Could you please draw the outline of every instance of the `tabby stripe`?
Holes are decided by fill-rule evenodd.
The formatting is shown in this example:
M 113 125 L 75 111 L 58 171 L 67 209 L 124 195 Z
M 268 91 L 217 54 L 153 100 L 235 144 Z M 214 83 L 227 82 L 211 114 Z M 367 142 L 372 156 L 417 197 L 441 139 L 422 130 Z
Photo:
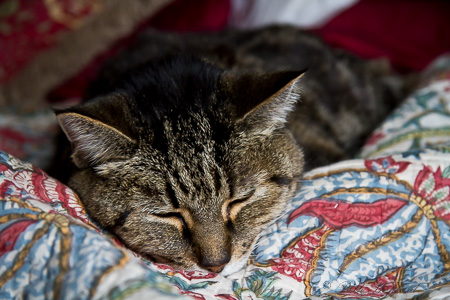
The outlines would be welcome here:
M 216 191 L 218 194 L 220 190 L 222 186 L 221 178 L 222 180 L 221 173 L 220 175 L 219 171 L 217 167 L 214 172 L 214 182 Z
M 129 215 L 133 210 L 126 210 L 120 213 L 118 218 L 117 219 L 116 218 L 112 227 L 113 228 L 115 229 L 119 227 L 123 227 Z
M 172 204 L 174 208 L 179 208 L 179 203 L 176 195 L 174 190 L 170 184 L 169 182 L 166 186 L 166 193 Z
M 188 195 L 189 193 L 188 187 L 181 181 L 181 178 L 178 172 L 174 172 L 173 176 L 178 184 L 177 186 L 182 190 L 184 194 Z M 180 207 L 178 206 L 174 207 L 176 208 Z

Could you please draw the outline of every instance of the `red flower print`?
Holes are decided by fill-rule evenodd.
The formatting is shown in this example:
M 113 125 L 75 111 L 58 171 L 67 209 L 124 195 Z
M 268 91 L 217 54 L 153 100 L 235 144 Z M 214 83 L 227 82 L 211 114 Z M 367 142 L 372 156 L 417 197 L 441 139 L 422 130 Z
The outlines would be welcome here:
M 425 166 L 418 174 L 414 184 L 414 191 L 415 195 L 420 197 L 423 202 L 418 201 L 418 205 L 423 208 L 426 208 L 426 205 L 430 205 L 433 209 L 435 216 L 446 221 L 450 221 L 450 177 L 449 179 L 450 172 L 447 167 L 444 171 L 444 175 L 439 167 L 434 173 L 431 167 Z
M 271 259 L 269 262 L 273 270 L 290 277 L 300 282 L 303 282 L 308 271 L 312 266 L 312 261 L 316 256 L 317 249 L 321 247 L 323 241 L 331 228 L 326 225 L 296 239 L 280 253 L 280 258 Z
M 403 172 L 408 166 L 411 162 L 398 162 L 393 159 L 389 156 L 390 157 L 384 157 L 373 160 L 366 160 L 364 163 L 367 169 L 371 170 L 371 171 L 379 173 L 394 174 Z
M 19 238 L 23 231 L 27 230 L 27 227 L 37 222 L 36 220 L 22 219 L 24 220 L 19 220 L 15 222 L 3 229 L 0 233 L 0 257 L 12 250 L 13 250 L 16 242 Z
M 368 227 L 384 223 L 402 208 L 402 207 L 409 202 L 393 198 L 388 198 L 369 203 L 350 203 L 343 201 L 331 199 L 316 199 L 305 203 L 293 211 L 290 215 L 287 221 L 288 225 L 296 218 L 302 215 L 313 215 L 320 219 L 326 224 L 331 227 L 337 229 L 354 225 L 365 227 Z
M 367 297 L 374 297 L 379 298 L 388 296 L 394 294 L 398 292 L 398 288 L 396 282 L 400 268 L 395 271 L 387 274 L 379 276 L 374 280 L 365 282 L 357 286 L 352 286 L 339 293 L 340 296 L 347 298 L 361 298 L 362 296 Z

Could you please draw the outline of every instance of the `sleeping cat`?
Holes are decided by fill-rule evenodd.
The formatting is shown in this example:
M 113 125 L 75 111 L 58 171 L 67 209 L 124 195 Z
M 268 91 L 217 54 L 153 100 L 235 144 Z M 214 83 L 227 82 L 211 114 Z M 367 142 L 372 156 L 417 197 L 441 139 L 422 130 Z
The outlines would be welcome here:
M 91 217 L 102 227 L 118 236 L 124 244 L 152 261 L 166 263 L 176 268 L 201 269 L 228 275 L 244 267 L 260 232 L 279 215 L 297 190 L 304 169 L 353 156 L 365 137 L 395 105 L 398 92 L 385 82 L 384 69 L 372 64 L 363 62 L 341 51 L 328 48 L 318 38 L 290 27 L 278 26 L 247 32 L 229 30 L 218 34 L 186 35 L 151 32 L 144 35 L 137 44 L 106 65 L 90 91 L 89 100 L 83 104 L 57 112 L 57 118 L 72 147 L 72 157 L 75 168 L 68 184 L 77 192 Z

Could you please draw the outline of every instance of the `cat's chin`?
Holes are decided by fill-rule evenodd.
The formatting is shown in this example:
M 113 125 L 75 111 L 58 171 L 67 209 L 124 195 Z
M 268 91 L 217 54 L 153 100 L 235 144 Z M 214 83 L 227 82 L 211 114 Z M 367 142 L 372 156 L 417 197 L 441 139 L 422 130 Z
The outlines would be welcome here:
M 237 261 L 232 261 L 226 265 L 222 271 L 219 274 L 225 277 L 229 276 L 239 271 L 247 265 L 248 257 L 249 256 L 243 256 L 245 257 Z
M 244 255 L 244 257 L 238 260 L 233 260 L 229 262 L 219 274 L 222 276 L 227 277 L 235 273 L 236 273 L 242 269 L 247 265 L 249 254 L 248 255 Z M 202 268 L 195 264 L 190 264 L 182 266 L 177 266 L 166 264 L 163 263 L 163 265 L 169 266 L 172 268 L 185 270 L 191 272 L 206 272 L 210 273 L 211 271 Z

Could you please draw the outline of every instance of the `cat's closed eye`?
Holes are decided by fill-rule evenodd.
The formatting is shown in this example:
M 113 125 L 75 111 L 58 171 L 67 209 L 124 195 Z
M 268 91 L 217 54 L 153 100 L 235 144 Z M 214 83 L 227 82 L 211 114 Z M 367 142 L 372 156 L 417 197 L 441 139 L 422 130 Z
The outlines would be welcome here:
M 181 232 L 188 230 L 188 227 L 184 218 L 181 213 L 177 212 L 168 212 L 166 213 L 154 213 L 153 216 L 158 217 L 156 218 L 162 219 L 166 222 L 167 222 L 175 226 Z
M 142 255 L 151 261 L 158 263 L 167 264 L 171 264 L 175 263 L 175 261 L 166 257 L 154 254 L 144 254 Z
M 232 200 L 226 204 L 226 221 L 229 222 L 234 220 L 239 212 L 243 206 L 247 204 L 248 200 L 255 194 L 256 189 L 254 189 L 249 192 L 245 194 L 245 196 L 235 199 Z

